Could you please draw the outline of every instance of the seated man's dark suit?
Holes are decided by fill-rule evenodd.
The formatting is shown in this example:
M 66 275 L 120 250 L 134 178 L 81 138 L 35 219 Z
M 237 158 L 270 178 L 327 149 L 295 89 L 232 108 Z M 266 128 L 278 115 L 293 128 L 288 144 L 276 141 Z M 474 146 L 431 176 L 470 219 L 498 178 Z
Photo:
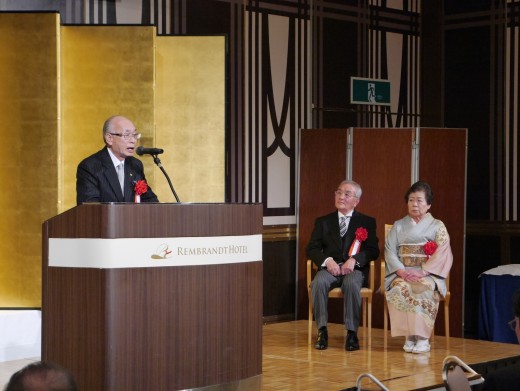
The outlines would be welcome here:
M 139 159 L 132 157 L 127 157 L 124 162 L 124 169 L 125 173 L 124 180 L 124 193 L 123 195 L 116 171 L 106 146 L 103 149 L 85 159 L 78 165 L 77 172 L 77 181 L 76 185 L 78 205 L 85 202 L 134 202 L 135 193 L 134 191 L 135 183 L 140 180 L 146 180 L 142 163 Z M 158 198 L 149 186 L 148 190 L 140 196 L 142 202 L 158 202 Z
M 341 287 L 344 295 L 344 318 L 346 330 L 357 331 L 360 322 L 361 308 L 361 300 L 360 289 L 367 282 L 370 261 L 377 259 L 379 255 L 378 240 L 376 233 L 376 219 L 360 213 L 354 210 L 345 236 L 341 238 L 337 211 L 317 219 L 307 249 L 307 256 L 318 266 L 319 270 L 311 285 L 311 291 L 314 313 L 318 328 L 326 326 L 328 319 L 327 305 L 328 299 L 328 293 L 332 288 Z M 348 253 L 351 245 L 355 238 L 355 231 L 361 227 L 366 229 L 368 233 L 367 239 L 361 243 L 360 251 L 352 257 L 357 261 L 353 272 L 344 276 L 334 276 L 328 272 L 326 268 L 321 267 L 327 257 L 331 257 L 339 264 L 344 262 L 349 258 Z

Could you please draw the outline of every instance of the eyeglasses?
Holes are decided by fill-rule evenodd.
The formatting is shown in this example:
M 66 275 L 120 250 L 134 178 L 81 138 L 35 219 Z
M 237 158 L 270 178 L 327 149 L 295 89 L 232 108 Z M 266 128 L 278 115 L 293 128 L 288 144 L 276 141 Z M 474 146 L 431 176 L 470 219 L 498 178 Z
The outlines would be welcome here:
M 123 139 L 127 141 L 133 139 L 138 140 L 141 138 L 141 134 L 139 133 L 130 134 L 112 133 L 108 133 L 114 136 L 122 137 Z
M 514 319 L 510 321 L 509 320 L 508 324 L 511 330 L 515 331 L 516 329 L 516 319 Z
M 339 189 L 335 191 L 335 195 L 339 197 L 343 196 L 342 195 L 346 197 L 344 198 L 357 198 L 354 192 L 346 191 L 348 192 L 343 192 Z

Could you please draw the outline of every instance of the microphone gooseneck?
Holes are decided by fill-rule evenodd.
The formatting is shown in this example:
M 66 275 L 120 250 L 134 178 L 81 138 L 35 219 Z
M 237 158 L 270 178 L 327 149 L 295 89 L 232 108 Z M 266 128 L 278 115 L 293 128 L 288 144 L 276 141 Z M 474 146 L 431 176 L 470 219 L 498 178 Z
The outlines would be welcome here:
M 136 153 L 140 156 L 147 154 L 151 155 L 153 157 L 154 163 L 158 166 L 165 176 L 167 180 L 171 190 L 176 200 L 176 201 L 180 203 L 180 199 L 174 189 L 171 181 L 168 175 L 164 169 L 162 165 L 160 160 L 157 155 L 162 154 L 165 150 L 158 148 L 148 148 L 140 146 L 136 148 Z

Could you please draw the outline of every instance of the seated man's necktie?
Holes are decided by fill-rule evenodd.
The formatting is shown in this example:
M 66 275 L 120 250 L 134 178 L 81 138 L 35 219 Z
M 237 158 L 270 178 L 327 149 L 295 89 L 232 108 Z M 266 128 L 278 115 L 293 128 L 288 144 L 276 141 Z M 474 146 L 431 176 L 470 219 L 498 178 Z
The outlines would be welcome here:
M 348 217 L 342 216 L 340 218 L 340 224 L 339 222 L 340 228 L 340 236 L 343 237 L 347 231 L 346 218 Z

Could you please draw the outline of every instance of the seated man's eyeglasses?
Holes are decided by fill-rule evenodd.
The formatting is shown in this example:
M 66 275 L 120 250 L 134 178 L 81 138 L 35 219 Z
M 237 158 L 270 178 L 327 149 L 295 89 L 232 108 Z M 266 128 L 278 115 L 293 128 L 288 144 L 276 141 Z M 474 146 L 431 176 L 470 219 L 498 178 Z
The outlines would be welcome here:
M 130 134 L 130 133 L 123 134 L 119 133 L 108 133 L 114 136 L 122 137 L 123 139 L 129 141 L 127 140 L 133 139 L 138 140 L 141 138 L 141 134 L 139 133 Z
M 339 197 L 343 196 L 342 195 L 346 197 L 344 198 L 357 198 L 354 192 L 349 192 L 351 191 L 344 192 L 338 189 L 338 190 L 335 191 L 335 195 Z
M 514 319 L 510 321 L 509 320 L 508 324 L 511 330 L 515 331 L 516 327 L 516 319 Z

